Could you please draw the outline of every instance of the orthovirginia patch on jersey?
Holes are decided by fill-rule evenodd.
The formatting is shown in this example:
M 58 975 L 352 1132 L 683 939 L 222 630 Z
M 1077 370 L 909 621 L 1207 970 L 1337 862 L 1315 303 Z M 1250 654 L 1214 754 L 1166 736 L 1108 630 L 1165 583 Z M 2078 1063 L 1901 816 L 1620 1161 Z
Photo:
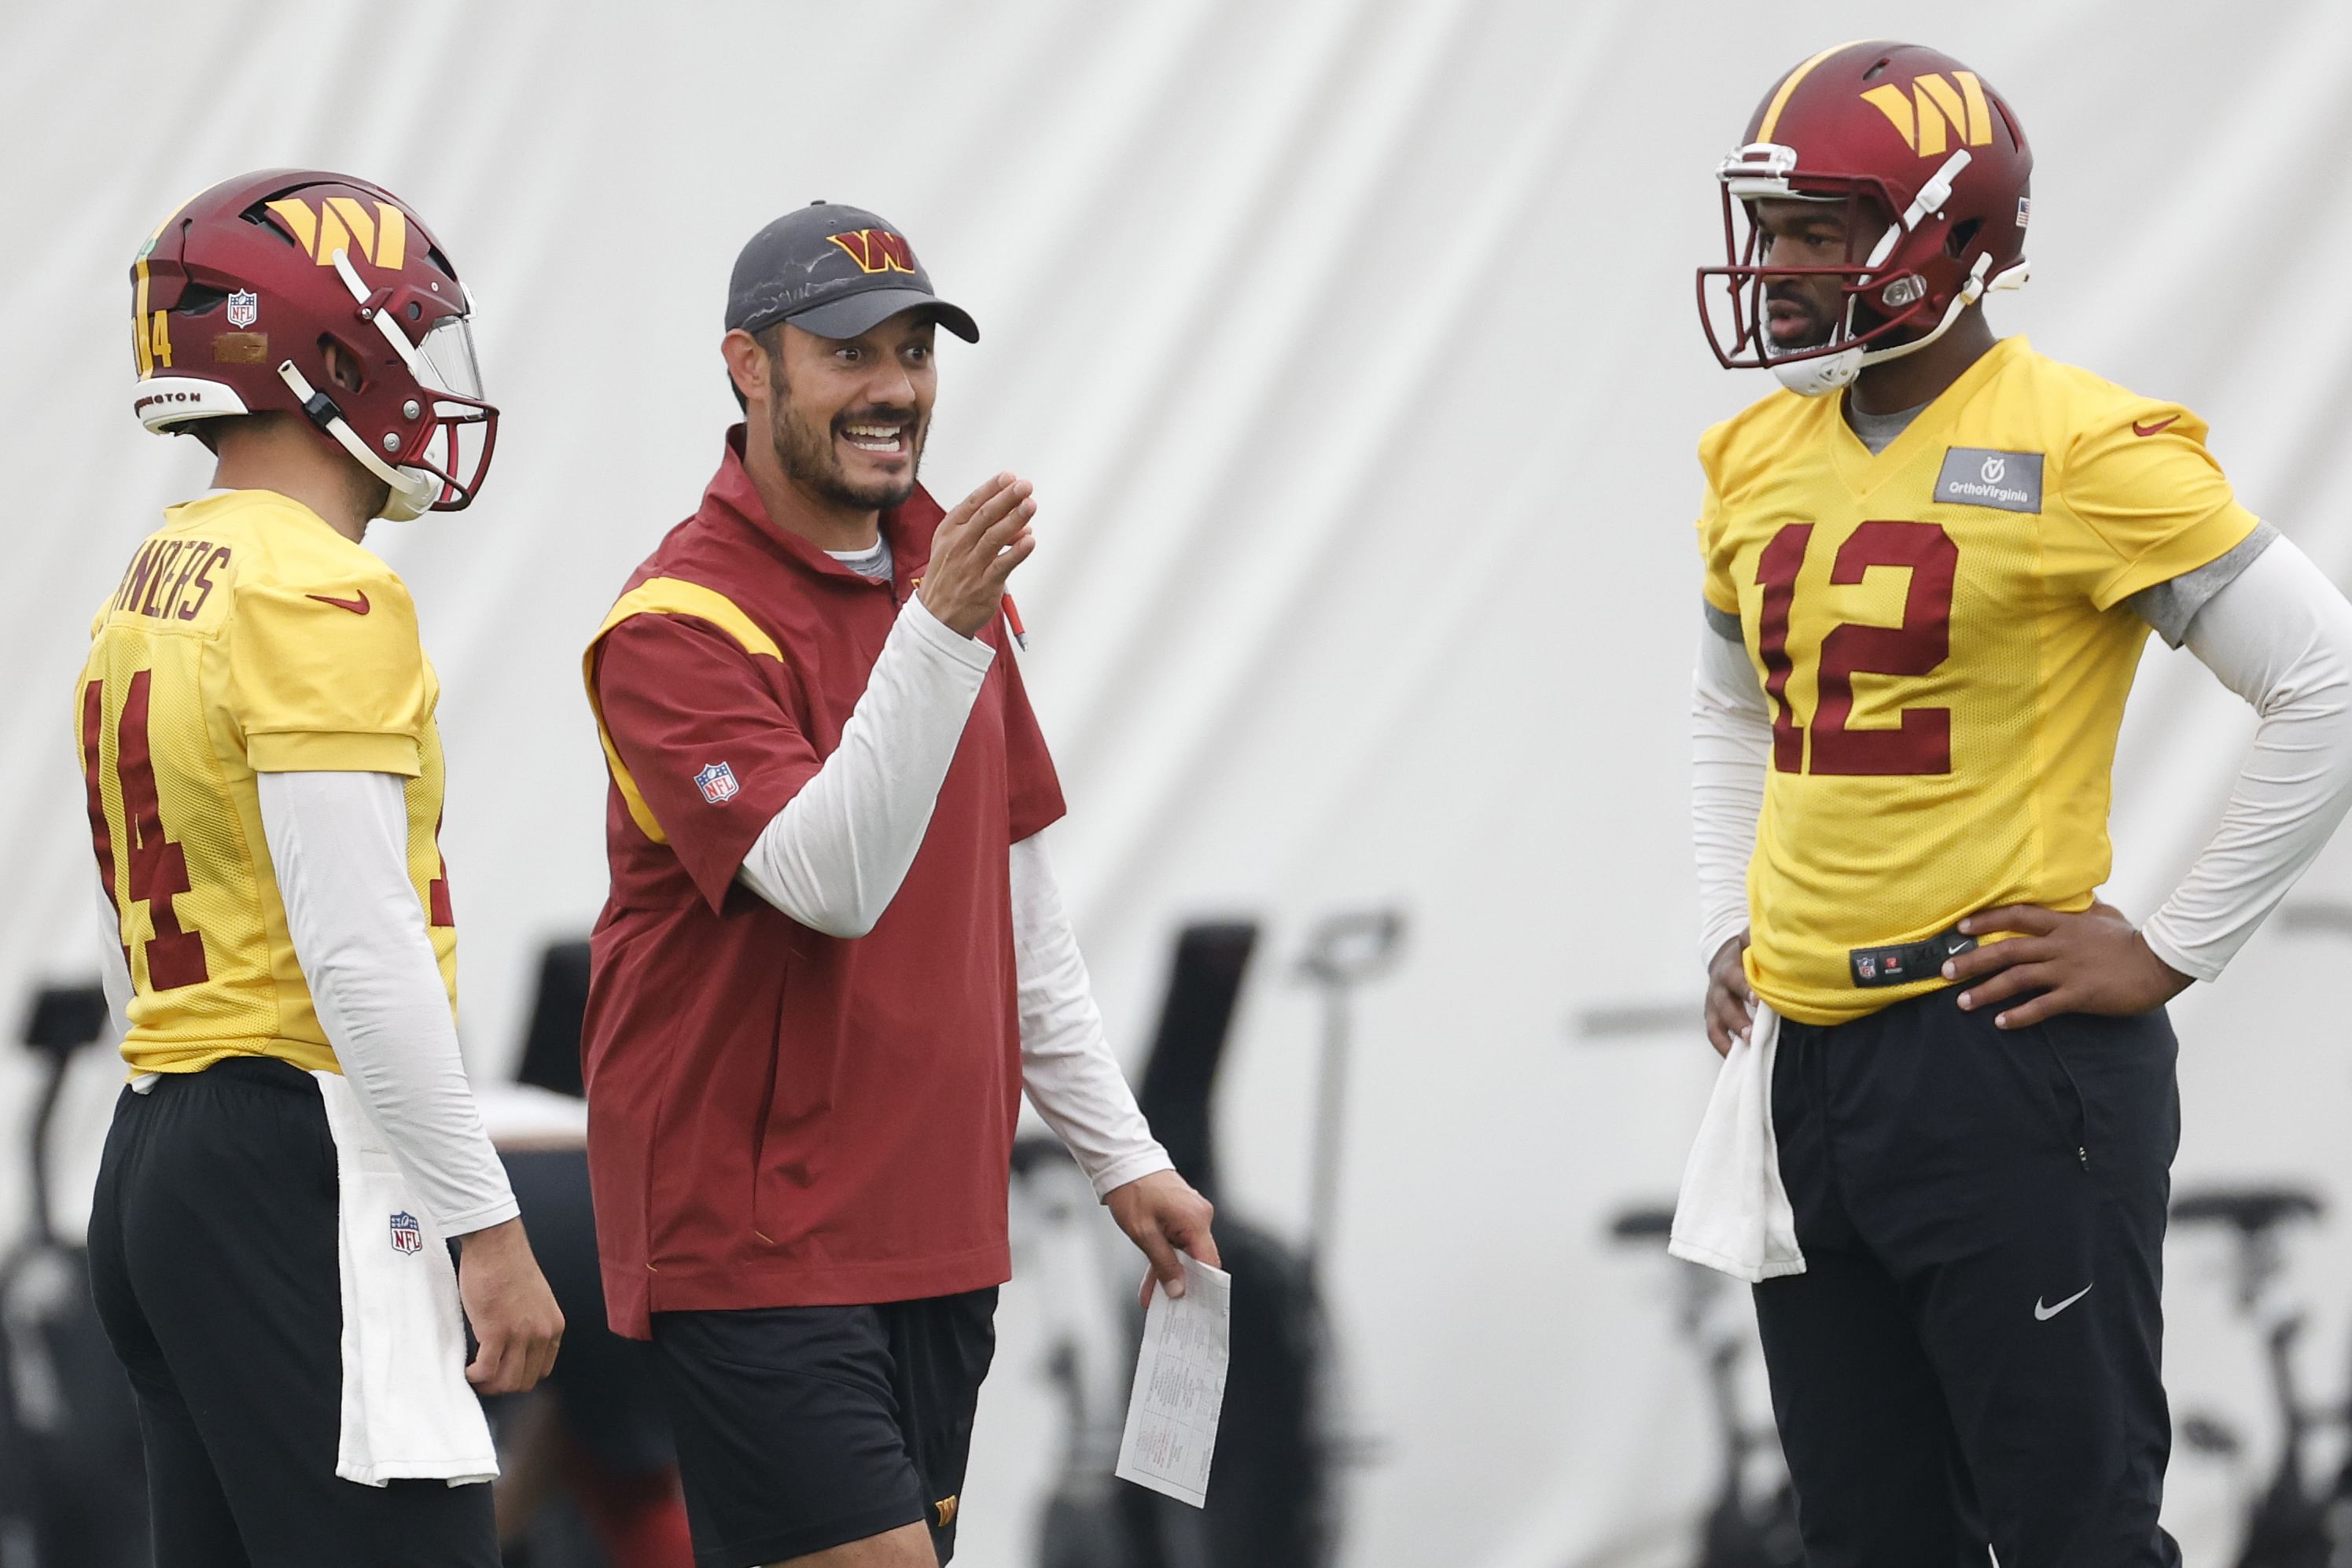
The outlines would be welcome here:
M 1949 447 L 1932 495 L 1939 502 L 1991 507 L 2023 513 L 2039 513 L 2042 510 L 2043 454 L 1956 447 Z

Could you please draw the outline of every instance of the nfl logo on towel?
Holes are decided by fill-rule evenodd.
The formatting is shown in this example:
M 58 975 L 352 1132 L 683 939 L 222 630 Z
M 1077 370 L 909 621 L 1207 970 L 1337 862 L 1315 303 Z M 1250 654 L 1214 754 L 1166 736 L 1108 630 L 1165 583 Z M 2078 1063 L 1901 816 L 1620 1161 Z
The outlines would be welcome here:
M 695 776 L 695 780 L 707 802 L 715 805 L 726 804 L 740 793 L 740 786 L 728 763 L 720 762 L 709 766 Z
M 402 1211 L 390 1215 L 391 1241 L 394 1251 L 404 1254 L 415 1254 L 423 1247 L 423 1236 L 418 1220 L 411 1214 Z

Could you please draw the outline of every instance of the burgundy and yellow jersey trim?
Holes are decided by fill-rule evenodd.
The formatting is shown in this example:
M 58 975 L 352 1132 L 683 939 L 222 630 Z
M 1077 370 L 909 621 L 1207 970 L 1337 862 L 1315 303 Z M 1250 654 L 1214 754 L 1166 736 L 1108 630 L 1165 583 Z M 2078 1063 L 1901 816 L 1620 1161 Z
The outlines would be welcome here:
M 583 675 L 610 774 L 635 825 L 655 844 L 668 841 L 614 743 L 604 716 L 595 678 L 598 647 L 608 634 L 628 619 L 646 614 L 678 615 L 698 618 L 720 628 L 750 655 L 782 661 L 782 653 L 772 637 L 726 595 L 703 584 L 680 578 L 653 577 L 627 592 L 616 602 L 583 653 Z

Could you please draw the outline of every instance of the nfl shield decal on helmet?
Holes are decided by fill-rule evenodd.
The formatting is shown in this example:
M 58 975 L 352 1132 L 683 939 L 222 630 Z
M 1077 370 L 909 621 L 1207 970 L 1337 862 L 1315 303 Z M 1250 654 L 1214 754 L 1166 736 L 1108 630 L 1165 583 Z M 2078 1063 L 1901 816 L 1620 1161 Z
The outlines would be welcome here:
M 252 326 L 257 321 L 258 306 L 257 292 L 251 290 L 236 290 L 228 295 L 226 302 L 226 320 L 232 328 L 242 329 Z
M 740 786 L 729 764 L 723 761 L 709 765 L 695 775 L 695 781 L 707 802 L 715 805 L 724 805 L 740 794 Z
M 390 1216 L 391 1241 L 395 1253 L 411 1254 L 419 1252 L 424 1245 L 421 1227 L 415 1216 L 404 1211 L 395 1211 Z

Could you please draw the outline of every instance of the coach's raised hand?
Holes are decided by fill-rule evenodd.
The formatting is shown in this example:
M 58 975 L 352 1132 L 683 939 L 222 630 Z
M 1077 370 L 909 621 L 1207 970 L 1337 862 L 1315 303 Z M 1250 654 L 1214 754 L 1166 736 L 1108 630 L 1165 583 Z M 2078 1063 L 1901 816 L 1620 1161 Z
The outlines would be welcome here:
M 520 1217 L 462 1237 L 457 1276 L 460 1298 L 479 1348 L 465 1373 L 468 1380 L 483 1394 L 520 1393 L 533 1387 L 554 1365 L 565 1321 L 536 1262 Z
M 1030 524 L 1035 507 L 1030 481 L 1001 472 L 982 483 L 943 518 L 935 531 L 929 561 L 918 594 L 928 610 L 944 625 L 965 637 L 977 634 L 998 611 L 1009 575 L 1035 548 Z

